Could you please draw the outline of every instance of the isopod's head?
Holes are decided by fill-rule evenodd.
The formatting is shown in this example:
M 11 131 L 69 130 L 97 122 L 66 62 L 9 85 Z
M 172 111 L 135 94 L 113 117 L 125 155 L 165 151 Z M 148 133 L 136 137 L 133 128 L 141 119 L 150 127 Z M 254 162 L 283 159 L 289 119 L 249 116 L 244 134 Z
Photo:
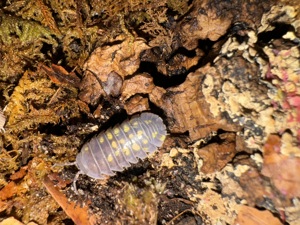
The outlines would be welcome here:
M 81 174 L 85 174 L 89 176 L 90 177 L 97 179 L 102 179 L 105 177 L 99 171 L 99 162 L 96 161 L 93 152 L 89 150 L 88 143 L 87 143 L 85 144 L 84 144 L 80 153 L 79 152 L 76 158 L 76 165 L 79 170 L 80 170 Z

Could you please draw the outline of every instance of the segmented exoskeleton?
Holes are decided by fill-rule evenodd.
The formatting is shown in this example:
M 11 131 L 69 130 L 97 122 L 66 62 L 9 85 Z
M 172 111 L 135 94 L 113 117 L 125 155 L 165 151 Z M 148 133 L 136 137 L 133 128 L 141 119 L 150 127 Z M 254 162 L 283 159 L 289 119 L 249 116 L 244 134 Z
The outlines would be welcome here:
M 148 154 L 154 152 L 157 148 L 162 146 L 167 134 L 166 127 L 163 122 L 163 121 L 158 115 L 150 113 L 142 113 L 142 114 L 134 116 L 129 120 L 124 121 L 123 123 L 98 134 L 82 146 L 81 152 L 77 155 L 76 160 L 73 164 L 76 165 L 79 170 L 74 179 L 74 188 L 76 193 L 76 181 L 81 173 L 96 179 L 102 179 L 106 175 L 110 176 L 114 175 L 114 171 L 122 171 L 132 164 L 137 163 L 139 158 L 142 159 L 146 158 Z

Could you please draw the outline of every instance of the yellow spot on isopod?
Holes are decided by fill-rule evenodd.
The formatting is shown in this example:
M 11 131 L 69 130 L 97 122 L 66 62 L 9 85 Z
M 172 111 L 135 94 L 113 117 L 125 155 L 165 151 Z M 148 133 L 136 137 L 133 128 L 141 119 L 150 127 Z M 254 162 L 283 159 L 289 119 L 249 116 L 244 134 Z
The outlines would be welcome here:
M 111 140 L 113 139 L 112 133 L 108 132 L 106 134 L 108 139 Z
M 116 142 L 117 141 L 112 141 L 111 145 L 113 148 L 117 148 L 118 146 Z
M 142 130 L 138 130 L 137 133 L 138 137 L 139 136 L 143 135 L 143 131 Z
M 149 120 L 145 120 L 146 125 L 147 124 L 149 124 L 153 121 Z
M 133 126 L 138 126 L 139 123 L 136 121 L 133 123 Z
M 115 135 L 118 135 L 120 133 L 120 129 L 119 128 L 115 128 L 113 131 Z
M 163 142 L 165 140 L 166 136 L 164 135 L 160 135 L 162 136 L 158 139 Z
M 126 143 L 125 142 L 125 138 L 124 140 L 123 138 L 118 141 L 122 144 Z
M 127 133 L 130 129 L 131 128 L 127 125 L 124 125 L 123 129 L 125 133 L 126 132 Z
M 118 149 L 116 152 L 115 150 L 115 155 L 118 156 L 120 155 L 120 151 Z
M 84 149 L 84 151 L 88 151 L 90 149 L 86 146 Z
M 123 150 L 124 154 L 128 156 L 129 154 L 130 156 L 130 150 L 126 147 L 127 148 L 123 148 Z
M 104 139 L 102 135 L 100 138 L 99 136 L 99 142 L 102 143 L 104 142 Z
M 142 142 L 144 144 L 148 144 L 148 140 L 147 139 L 143 139 Z
M 136 143 L 135 142 L 132 146 L 132 149 L 135 151 L 139 151 L 140 150 L 140 146 Z
M 152 135 L 153 139 L 154 138 L 157 136 L 158 132 L 153 132 Z
M 131 135 L 130 133 L 128 137 L 130 138 L 128 139 L 133 139 L 134 137 L 135 136 L 131 133 Z
M 113 157 L 112 154 L 109 154 L 107 158 L 107 159 L 108 162 L 112 162 L 113 161 Z

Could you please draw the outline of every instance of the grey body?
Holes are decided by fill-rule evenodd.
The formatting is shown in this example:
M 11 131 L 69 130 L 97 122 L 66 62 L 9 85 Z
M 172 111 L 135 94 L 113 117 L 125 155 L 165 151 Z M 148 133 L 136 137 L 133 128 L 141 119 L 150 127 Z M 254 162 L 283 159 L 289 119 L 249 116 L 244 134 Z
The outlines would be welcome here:
M 114 171 L 122 171 L 133 163 L 137 163 L 139 158 L 142 159 L 146 158 L 148 154 L 154 152 L 159 147 L 161 147 L 167 134 L 166 127 L 160 117 L 155 114 L 149 113 L 142 113 L 142 114 L 134 116 L 129 120 L 124 121 L 123 123 L 119 125 L 102 132 L 83 145 L 81 151 L 77 156 L 76 161 L 76 165 L 80 171 L 79 174 L 85 174 L 92 178 L 99 179 L 104 178 L 105 174 L 110 176 L 114 175 Z

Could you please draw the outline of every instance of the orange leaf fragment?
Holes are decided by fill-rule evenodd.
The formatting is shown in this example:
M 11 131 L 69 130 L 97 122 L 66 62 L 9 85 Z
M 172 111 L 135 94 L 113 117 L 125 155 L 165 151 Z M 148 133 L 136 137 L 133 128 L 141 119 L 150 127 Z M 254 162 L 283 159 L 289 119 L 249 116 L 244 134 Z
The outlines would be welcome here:
M 271 212 L 267 210 L 261 211 L 257 209 L 251 207 L 245 206 L 241 206 L 238 216 L 235 222 L 235 224 L 244 225 L 270 225 L 268 224 L 277 225 L 282 225 L 282 224 L 279 219 L 273 216 Z
M 19 191 L 18 190 L 18 189 L 15 183 L 15 181 L 14 183 L 13 181 L 9 183 L 0 190 L 0 198 L 1 200 L 5 200 L 10 198 Z
M 66 196 L 57 189 L 53 184 L 50 179 L 46 176 L 44 179 L 43 183 L 47 190 L 70 218 L 72 219 L 75 224 L 80 225 L 90 225 L 94 224 L 89 218 L 88 211 L 88 206 L 80 207 L 73 202 L 69 202 Z
M 264 161 L 263 165 L 262 174 L 270 178 L 273 183 L 278 190 L 289 198 L 296 197 L 300 197 L 300 176 L 299 178 L 300 170 L 300 159 L 296 157 L 291 156 L 287 156 L 280 154 L 281 145 L 282 145 L 280 137 L 276 135 L 270 135 L 266 142 L 264 146 Z
M 48 67 L 42 64 L 40 66 L 47 74 L 53 83 L 60 85 L 68 85 L 76 87 L 79 87 L 80 79 L 76 76 L 77 75 L 73 72 L 68 73 L 63 67 L 53 64 L 52 63 L 51 68 Z
M 23 168 L 25 167 L 22 168 L 17 172 L 11 175 L 10 178 L 11 180 L 15 180 L 23 178 L 26 174 L 27 168 Z

